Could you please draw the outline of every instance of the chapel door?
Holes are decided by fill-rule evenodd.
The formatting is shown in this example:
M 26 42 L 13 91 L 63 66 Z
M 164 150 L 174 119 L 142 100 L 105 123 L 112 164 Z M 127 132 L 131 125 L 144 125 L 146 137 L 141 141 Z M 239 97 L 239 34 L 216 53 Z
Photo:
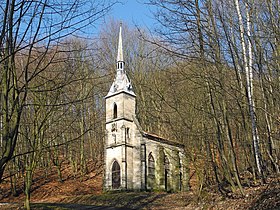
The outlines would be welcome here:
M 120 166 L 116 160 L 113 164 L 112 169 L 112 188 L 114 189 L 118 189 L 120 186 Z

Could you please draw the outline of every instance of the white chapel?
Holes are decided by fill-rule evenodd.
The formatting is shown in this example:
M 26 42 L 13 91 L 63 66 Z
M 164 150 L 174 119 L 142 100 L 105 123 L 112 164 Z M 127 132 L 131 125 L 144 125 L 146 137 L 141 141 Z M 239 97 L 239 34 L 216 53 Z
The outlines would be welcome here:
M 125 68 L 125 64 L 123 56 L 122 39 L 122 28 L 120 25 L 117 59 L 117 66 L 115 79 L 108 93 L 105 98 L 106 104 L 106 123 L 105 154 L 104 158 L 105 162 L 104 181 L 104 190 L 148 190 L 171 191 L 183 191 L 187 190 L 187 181 L 186 160 L 183 145 L 146 132 L 141 129 L 135 114 L 136 106 L 136 97 L 131 84 L 126 74 Z

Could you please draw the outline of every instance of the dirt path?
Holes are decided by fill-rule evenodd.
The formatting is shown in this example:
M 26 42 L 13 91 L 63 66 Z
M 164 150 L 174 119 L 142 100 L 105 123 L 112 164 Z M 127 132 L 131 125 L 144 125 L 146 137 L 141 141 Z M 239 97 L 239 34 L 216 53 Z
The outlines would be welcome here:
M 58 209 L 56 208 L 63 209 L 68 209 L 87 210 L 129 210 L 131 209 L 125 208 L 118 208 L 110 206 L 99 206 L 91 205 L 75 204 L 57 203 L 32 203 L 31 206 L 32 209 Z M 8 210 L 23 209 L 23 206 L 17 203 L 0 203 L 0 209 L 3 210 Z

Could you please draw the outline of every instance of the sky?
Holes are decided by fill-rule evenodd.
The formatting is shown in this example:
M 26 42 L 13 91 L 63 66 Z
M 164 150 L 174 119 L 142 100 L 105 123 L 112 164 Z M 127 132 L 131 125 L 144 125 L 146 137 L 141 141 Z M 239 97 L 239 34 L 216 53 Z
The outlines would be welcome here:
M 120 3 L 116 4 L 112 9 L 112 10 L 107 16 L 107 18 L 113 18 L 113 19 L 122 21 L 126 23 L 131 26 L 137 25 L 138 26 L 143 27 L 152 28 L 155 22 L 152 11 L 155 9 L 151 6 L 147 5 L 142 2 L 145 0 L 121 0 Z

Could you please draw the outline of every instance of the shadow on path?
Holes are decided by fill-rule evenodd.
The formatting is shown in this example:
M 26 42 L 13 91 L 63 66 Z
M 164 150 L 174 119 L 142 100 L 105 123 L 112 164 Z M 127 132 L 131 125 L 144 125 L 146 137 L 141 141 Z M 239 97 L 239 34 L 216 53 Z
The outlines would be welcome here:
M 144 192 L 145 193 L 125 192 L 121 192 L 119 193 L 111 193 L 100 195 L 86 195 L 73 197 L 63 200 L 59 203 L 31 203 L 31 209 L 45 210 L 58 209 L 62 210 L 73 209 L 86 210 L 90 209 L 97 210 L 106 210 L 104 209 L 113 210 L 127 210 L 149 208 L 152 204 L 154 207 L 162 204 L 153 204 L 158 200 L 160 200 L 168 194 L 164 193 L 156 194 Z M 4 203 L 0 204 L 0 209 L 10 210 L 19 209 L 24 209 L 21 203 Z
M 31 208 L 34 209 L 47 209 L 45 210 L 50 209 L 79 209 L 83 210 L 87 209 L 100 210 L 106 210 L 104 209 L 113 210 L 123 210 L 127 209 L 130 210 L 127 208 L 121 208 L 110 206 L 100 206 L 88 205 L 80 204 L 62 203 L 32 203 Z
M 50 210 L 54 209 L 59 210 L 57 209 L 64 210 L 70 209 L 85 210 L 131 210 L 130 208 L 107 206 L 100 206 L 92 205 L 78 204 L 58 203 L 31 203 L 31 209 L 38 210 Z M 7 210 L 24 209 L 24 208 L 21 204 L 17 203 L 0 203 L 0 209 L 3 210 Z
M 31 208 L 34 209 L 42 209 L 46 210 L 51 209 L 70 209 L 87 210 L 131 210 L 128 208 L 121 208 L 109 206 L 98 206 L 92 205 L 76 204 L 58 203 L 32 203 Z
M 140 192 L 142 193 L 136 192 L 116 192 L 112 193 L 107 193 L 100 195 L 88 195 L 72 197 L 64 199 L 60 202 L 67 204 L 71 204 L 70 203 L 74 204 L 94 205 L 98 207 L 102 206 L 109 207 L 107 208 L 112 207 L 116 209 L 140 209 L 147 208 L 154 204 L 157 200 L 160 200 L 164 198 L 164 197 L 169 194 L 163 193 L 158 193 Z

